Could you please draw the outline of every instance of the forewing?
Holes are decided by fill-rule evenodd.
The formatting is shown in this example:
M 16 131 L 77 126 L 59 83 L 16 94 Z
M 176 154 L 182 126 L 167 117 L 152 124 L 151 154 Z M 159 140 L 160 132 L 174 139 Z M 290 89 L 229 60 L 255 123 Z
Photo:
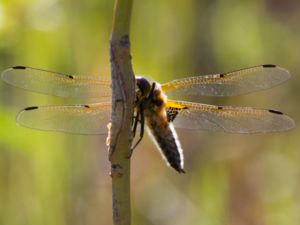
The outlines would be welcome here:
M 111 82 L 108 80 L 90 76 L 86 76 L 70 75 L 47 71 L 33 68 L 20 66 L 16 66 L 5 70 L 2 74 L 2 79 L 6 82 L 14 86 L 28 90 L 46 94 L 51 95 L 63 97 L 86 98 L 90 98 L 111 97 Z
M 166 83 L 162 85 L 162 89 L 166 92 L 168 92 L 168 96 L 177 97 L 188 97 L 211 96 L 228 96 L 241 95 L 261 90 L 270 88 L 281 83 L 290 78 L 290 74 L 286 69 L 273 65 L 261 65 L 263 66 L 258 66 L 240 70 L 228 73 L 211 75 L 207 75 L 192 77 L 181 79 L 176 80 Z
M 222 131 L 230 133 L 261 133 L 281 131 L 288 130 L 294 127 L 295 125 L 294 121 L 289 117 L 281 112 L 273 110 L 259 109 L 248 107 L 241 107 L 219 106 L 188 102 L 180 101 L 175 101 L 169 100 L 168 105 L 169 107 L 167 111 L 171 109 L 177 111 L 177 115 L 173 119 L 174 126 L 178 128 L 211 130 L 214 131 Z
M 20 112 L 17 117 L 17 121 L 20 125 L 31 128 L 42 130 L 53 131 L 57 131 L 69 133 L 80 134 L 108 134 L 107 125 L 110 121 L 111 107 L 111 103 L 94 103 L 96 104 L 65 106 L 39 106 L 29 107 Z

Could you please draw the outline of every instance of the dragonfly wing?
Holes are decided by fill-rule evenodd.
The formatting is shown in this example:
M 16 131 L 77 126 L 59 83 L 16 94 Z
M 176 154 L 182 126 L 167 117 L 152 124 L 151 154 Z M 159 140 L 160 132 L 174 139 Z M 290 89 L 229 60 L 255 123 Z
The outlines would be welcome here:
M 32 68 L 30 67 L 16 66 L 5 70 L 2 74 L 2 79 L 6 82 L 14 86 L 28 90 L 51 95 L 63 97 L 88 98 L 111 97 L 111 83 L 109 80 L 101 79 L 97 77 L 87 76 L 70 75 L 53 72 Z
M 286 69 L 273 65 L 261 65 L 263 66 L 258 66 L 240 70 L 228 73 L 211 75 L 207 75 L 192 77 L 185 78 L 176 80 L 166 83 L 162 85 L 162 89 L 167 92 L 171 92 L 167 96 L 178 97 L 186 96 L 188 97 L 211 96 L 230 96 L 241 95 L 253 92 L 270 88 L 281 83 L 290 78 L 290 74 Z
M 110 121 L 111 109 L 111 103 L 97 103 L 93 104 L 84 105 L 56 106 L 37 106 L 29 107 L 20 112 L 17 117 L 17 122 L 21 125 L 27 127 L 41 130 L 54 131 L 59 131 L 68 133 L 81 134 L 108 134 L 107 125 Z
M 168 116 L 169 120 L 173 122 L 175 127 L 179 128 L 194 129 L 199 129 L 217 131 L 222 131 L 230 133 L 261 133 L 281 131 L 288 130 L 294 127 L 295 125 L 294 121 L 286 115 L 278 111 L 273 110 L 259 109 L 248 107 L 241 107 L 219 106 L 188 102 L 180 101 L 174 101 L 170 100 L 168 103 L 167 114 L 171 114 L 173 116 Z

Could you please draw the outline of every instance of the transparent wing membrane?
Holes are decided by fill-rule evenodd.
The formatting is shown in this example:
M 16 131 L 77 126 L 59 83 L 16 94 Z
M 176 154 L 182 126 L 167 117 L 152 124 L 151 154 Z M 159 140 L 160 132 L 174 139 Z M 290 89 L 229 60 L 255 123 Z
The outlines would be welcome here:
M 190 102 L 169 100 L 167 104 L 167 115 L 168 121 L 173 122 L 176 128 L 199 129 L 217 131 L 222 131 L 232 133 L 259 133 L 281 131 L 287 130 L 292 128 L 296 125 L 291 118 L 279 111 L 246 107 L 217 106 Z M 263 65 L 227 73 L 192 77 L 176 80 L 166 83 L 161 86 L 163 91 L 167 92 L 169 96 L 178 97 L 182 99 L 186 97 L 215 96 L 227 96 L 240 95 L 265 89 L 270 88 L 281 83 L 290 78 L 290 74 L 286 69 L 273 65 Z M 17 118 L 18 123 L 26 127 L 43 130 L 82 134 L 107 134 L 107 125 L 110 120 L 111 108 L 111 102 L 103 102 L 93 104 L 81 105 L 59 106 L 41 106 L 29 107 L 20 112 Z M 21 66 L 17 66 L 5 70 L 2 74 L 2 79 L 10 84 L 24 89 L 62 97 L 87 98 L 111 98 L 111 84 L 110 80 L 102 79 L 97 77 L 69 75 Z
M 290 78 L 290 74 L 286 69 L 273 65 L 263 65 L 239 70 L 233 72 L 221 74 L 199 76 L 180 79 L 169 82 L 162 85 L 162 89 L 167 92 L 168 92 L 168 96 L 176 97 L 174 98 L 185 96 L 189 97 L 210 96 L 228 96 L 241 95 L 253 92 L 270 88 L 281 83 Z
M 241 107 L 219 106 L 188 102 L 180 101 L 174 101 L 170 100 L 168 104 L 173 110 L 169 110 L 174 114 L 174 110 L 177 110 L 177 115 L 173 120 L 174 126 L 178 128 L 211 130 L 214 131 L 222 131 L 230 133 L 262 133 L 280 131 L 288 130 L 294 127 L 295 125 L 294 121 L 286 115 L 280 112 L 273 110 L 258 109 L 250 107 Z
M 107 125 L 110 121 L 111 107 L 111 103 L 96 103 L 94 104 L 85 105 L 63 106 L 39 106 L 29 107 L 20 112 L 17 117 L 17 121 L 20 125 L 31 128 L 50 131 L 59 131 L 68 133 L 81 134 L 108 134 Z
M 2 79 L 6 82 L 14 86 L 28 90 L 46 94 L 51 95 L 63 97 L 86 98 L 91 98 L 110 97 L 111 95 L 110 81 L 96 77 L 90 76 L 84 76 L 70 75 L 53 72 L 27 67 L 20 66 L 16 66 L 5 70 L 2 74 Z

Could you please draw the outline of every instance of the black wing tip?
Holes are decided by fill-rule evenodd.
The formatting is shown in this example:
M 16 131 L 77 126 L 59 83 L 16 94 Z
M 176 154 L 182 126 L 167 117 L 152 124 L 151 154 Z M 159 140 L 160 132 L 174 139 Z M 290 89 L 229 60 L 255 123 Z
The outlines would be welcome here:
M 261 65 L 265 68 L 273 68 L 278 67 L 276 65 L 272 64 L 263 64 L 265 65 Z
M 272 64 L 265 64 L 261 66 L 264 68 L 271 68 L 269 69 L 276 68 L 278 70 L 279 70 L 283 73 L 285 73 L 285 79 L 282 80 L 286 80 L 290 78 L 291 76 L 290 72 L 286 69 L 282 67 Z
M 26 108 L 23 110 L 28 111 L 38 109 L 38 106 L 31 106 Z
M 278 115 L 282 115 L 285 114 L 281 112 L 276 110 L 269 109 L 268 111 L 271 113 L 278 114 Z
M 19 70 L 17 69 L 21 70 L 25 70 L 27 68 L 24 66 L 14 66 L 11 68 L 15 69 Z

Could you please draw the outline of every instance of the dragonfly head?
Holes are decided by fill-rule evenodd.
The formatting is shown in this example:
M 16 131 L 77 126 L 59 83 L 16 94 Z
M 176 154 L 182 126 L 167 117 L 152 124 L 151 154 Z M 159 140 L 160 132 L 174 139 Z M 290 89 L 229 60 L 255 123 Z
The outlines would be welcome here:
M 136 79 L 136 83 L 137 87 L 136 92 L 137 101 L 141 100 L 147 97 L 149 94 L 151 90 L 151 85 L 150 83 L 146 78 L 142 77 L 137 77 Z

